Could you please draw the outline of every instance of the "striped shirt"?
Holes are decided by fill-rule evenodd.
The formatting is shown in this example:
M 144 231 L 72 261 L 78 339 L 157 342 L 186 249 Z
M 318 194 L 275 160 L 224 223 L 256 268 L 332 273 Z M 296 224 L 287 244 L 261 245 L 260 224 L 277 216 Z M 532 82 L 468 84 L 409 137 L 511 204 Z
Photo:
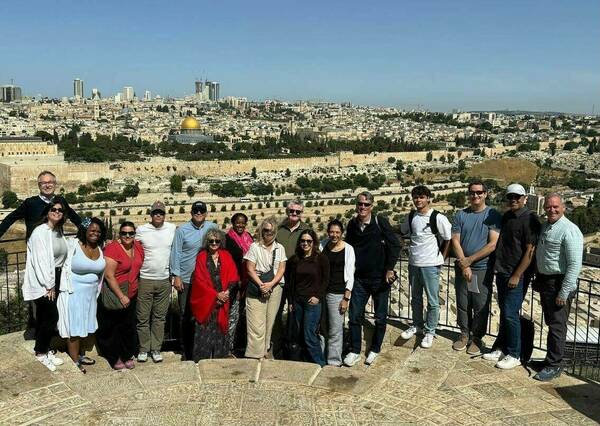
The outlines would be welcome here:
M 537 269 L 541 274 L 548 275 L 560 274 L 565 276 L 558 296 L 562 299 L 567 299 L 570 292 L 576 289 L 577 285 L 577 279 L 581 270 L 582 265 L 583 247 L 583 235 L 577 226 L 564 216 L 552 224 L 547 222 L 542 225 L 541 231 L 536 252 Z

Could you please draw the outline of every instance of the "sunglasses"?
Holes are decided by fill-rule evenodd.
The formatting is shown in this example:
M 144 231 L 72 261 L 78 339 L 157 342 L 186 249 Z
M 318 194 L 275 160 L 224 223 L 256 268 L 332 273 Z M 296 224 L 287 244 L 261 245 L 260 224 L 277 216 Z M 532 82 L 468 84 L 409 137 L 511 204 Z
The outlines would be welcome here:
M 357 206 L 362 207 L 370 207 L 372 204 L 373 203 L 357 202 Z
M 262 232 L 263 235 L 273 235 L 274 233 L 274 231 L 272 230 L 263 229 Z
M 156 210 L 152 212 L 151 213 L 152 216 L 158 215 L 165 216 L 165 211 L 160 210 Z
M 305 244 L 312 245 L 313 241 L 312 239 L 300 239 L 300 244 Z
M 288 212 L 290 214 L 294 214 L 298 215 L 302 214 L 303 210 L 291 209 L 289 209 Z
M 135 235 L 135 231 L 122 231 L 118 234 L 121 236 L 128 237 L 134 237 Z
M 49 211 L 53 213 L 64 213 L 64 209 L 60 208 L 51 207 Z
M 507 194 L 506 197 L 506 199 L 510 201 L 515 200 L 519 200 L 519 199 L 524 196 L 517 194 Z
M 486 193 L 485 191 L 469 191 L 469 195 L 472 196 L 476 196 L 474 195 L 480 196 Z
M 210 244 L 220 244 L 221 242 L 221 240 L 219 239 L 209 239 L 208 242 Z
M 194 210 L 193 209 L 192 214 L 197 215 L 205 214 L 207 212 L 205 211 L 198 210 Z

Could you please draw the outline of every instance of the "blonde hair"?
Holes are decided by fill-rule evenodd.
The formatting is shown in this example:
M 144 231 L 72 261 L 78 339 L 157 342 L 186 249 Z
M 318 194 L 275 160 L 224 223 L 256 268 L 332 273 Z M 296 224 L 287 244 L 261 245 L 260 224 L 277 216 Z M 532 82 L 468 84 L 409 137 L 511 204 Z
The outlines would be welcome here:
M 275 216 L 271 216 L 264 219 L 257 228 L 257 239 L 260 244 L 264 243 L 262 232 L 265 226 L 265 225 L 269 224 L 272 225 L 272 229 L 274 234 L 278 233 L 277 232 L 278 226 L 278 222 Z

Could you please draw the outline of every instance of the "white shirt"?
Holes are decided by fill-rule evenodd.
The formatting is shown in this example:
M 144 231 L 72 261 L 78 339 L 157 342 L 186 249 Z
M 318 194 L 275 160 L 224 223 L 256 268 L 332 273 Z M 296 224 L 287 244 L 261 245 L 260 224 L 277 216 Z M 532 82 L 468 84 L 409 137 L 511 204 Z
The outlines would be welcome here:
M 268 271 L 271 269 L 271 265 L 273 261 L 273 254 L 272 250 L 276 250 L 275 254 L 274 273 L 276 275 L 281 262 L 286 262 L 287 259 L 283 245 L 277 242 L 273 242 L 271 250 L 258 242 L 253 242 L 244 257 L 244 259 L 253 262 L 258 273 L 263 273 Z M 285 280 L 282 278 L 281 283 Z
M 169 264 L 171 248 L 176 228 L 174 224 L 165 221 L 160 228 L 154 227 L 150 222 L 137 227 L 135 239 L 141 242 L 144 250 L 144 260 L 140 272 L 140 277 L 145 279 L 158 280 L 169 278 Z
M 438 266 L 444 264 L 444 259 L 442 254 L 439 249 L 437 239 L 430 229 L 429 222 L 433 209 L 429 209 L 426 214 L 415 213 L 412 223 L 412 233 L 408 221 L 408 215 L 406 221 L 401 224 L 401 234 L 410 234 L 409 261 L 410 265 L 422 267 L 431 266 Z M 442 214 L 438 212 L 437 219 L 437 225 L 438 231 L 443 240 L 447 241 L 451 239 L 451 225 L 447 218 Z

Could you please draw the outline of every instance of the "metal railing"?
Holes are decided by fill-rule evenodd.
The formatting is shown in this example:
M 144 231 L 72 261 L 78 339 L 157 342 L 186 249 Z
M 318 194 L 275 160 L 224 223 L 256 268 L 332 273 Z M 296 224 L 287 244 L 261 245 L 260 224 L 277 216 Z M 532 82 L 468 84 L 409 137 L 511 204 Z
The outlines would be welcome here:
M 595 380 L 600 379 L 600 346 L 599 337 L 600 315 L 600 282 L 584 278 L 578 278 L 578 286 L 569 317 L 565 362 L 566 371 Z M 28 303 L 22 300 L 21 289 L 25 264 L 26 251 L 19 250 L 9 253 L 0 265 L 0 334 L 23 330 L 27 327 L 28 313 Z M 399 279 L 393 284 L 388 310 L 391 319 L 410 321 L 412 315 L 410 301 L 411 295 L 408 277 L 408 260 L 402 257 L 397 265 Z M 454 265 L 448 260 L 442 267 L 442 273 L 440 279 L 440 314 L 439 327 L 458 331 L 456 315 L 454 280 Z M 534 348 L 545 351 L 547 329 L 544 323 L 539 294 L 529 288 L 522 306 L 522 314 L 534 321 L 535 335 Z M 173 302 L 167 320 L 165 338 L 166 345 L 174 346 L 178 339 L 178 310 Z M 490 318 L 488 322 L 488 335 L 496 336 L 499 320 L 499 311 L 495 290 L 490 309 Z M 6 240 L 0 242 L 0 249 L 4 243 L 20 240 Z

